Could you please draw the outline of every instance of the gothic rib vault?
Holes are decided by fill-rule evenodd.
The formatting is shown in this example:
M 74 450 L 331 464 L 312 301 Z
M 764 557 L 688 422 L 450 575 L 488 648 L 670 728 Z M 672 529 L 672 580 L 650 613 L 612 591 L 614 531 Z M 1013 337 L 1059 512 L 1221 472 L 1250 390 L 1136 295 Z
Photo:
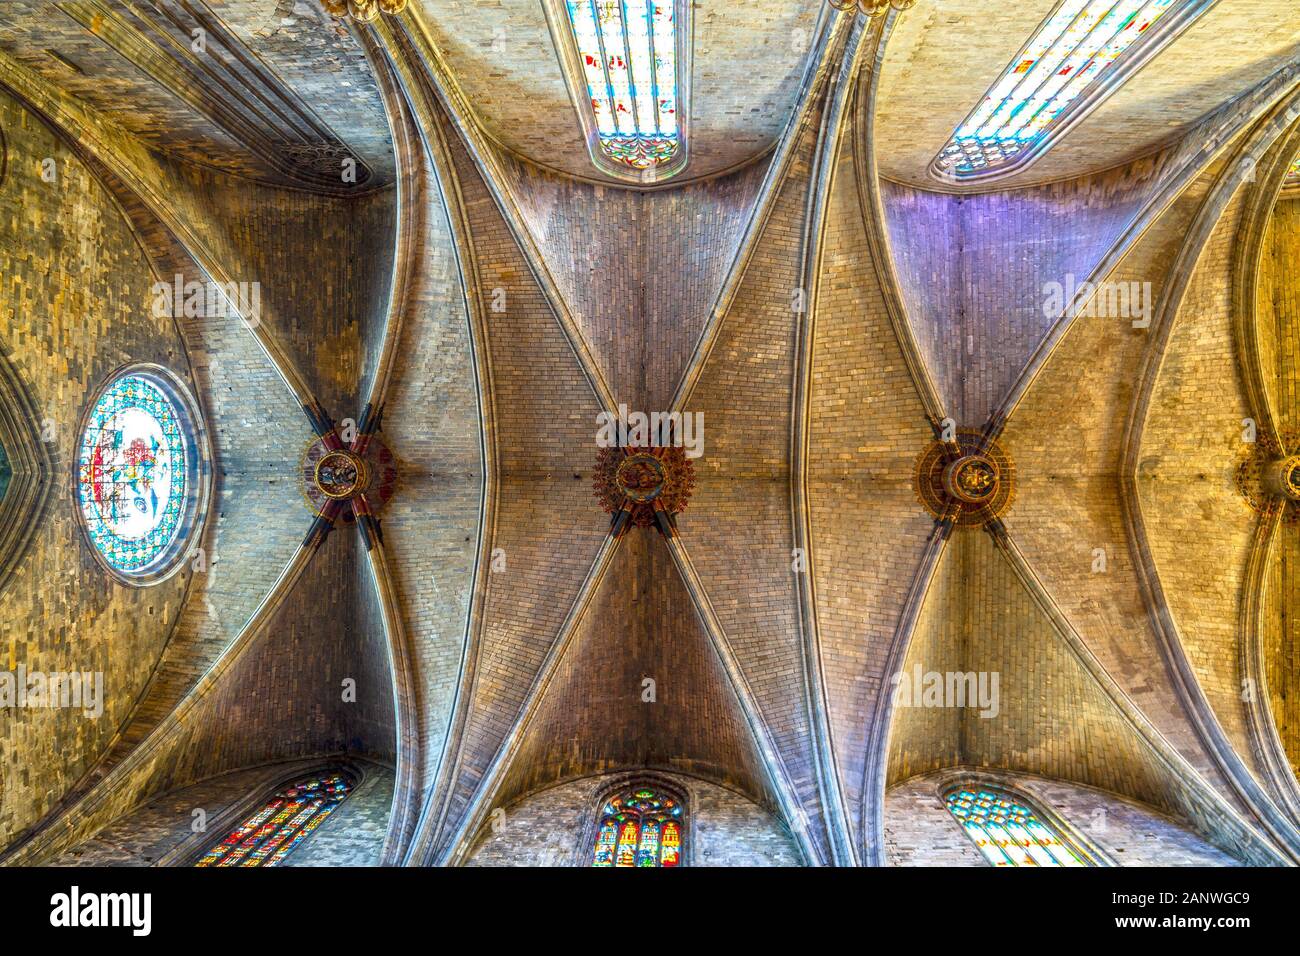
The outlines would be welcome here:
M 0 503 L 4 656 L 32 671 L 102 671 L 104 715 L 0 708 L 0 863 L 184 863 L 195 805 L 226 819 L 267 788 L 334 762 L 357 774 L 357 840 L 318 862 L 448 865 L 569 861 L 606 786 L 645 776 L 689 797 L 701 863 L 840 865 L 971 861 L 972 847 L 933 840 L 944 782 L 979 772 L 1075 812 L 1088 840 L 1136 860 L 1287 865 L 1300 861 L 1300 733 L 1291 636 L 1296 506 L 1236 481 L 1246 458 L 1295 455 L 1297 193 L 1283 182 L 1300 145 L 1300 57 L 1280 1 L 1226 0 L 1031 168 L 993 187 L 937 188 L 922 175 L 959 106 L 924 115 L 919 75 L 938 75 L 949 97 L 969 104 L 1053 5 L 919 4 L 876 20 L 789 0 L 695 6 L 691 164 L 678 179 L 634 189 L 589 164 L 542 3 L 426 3 L 366 23 L 257 0 L 20 2 L 0 33 L 0 121 L 7 158 L 0 233 L 0 441 L 14 474 Z M 146 360 L 169 366 L 196 396 L 211 434 L 213 493 L 199 560 L 148 590 L 103 579 L 76 533 L 66 490 L 81 409 L 113 368 Z M 670 522 L 616 533 L 592 491 L 599 415 L 621 409 L 702 414 L 704 445 L 688 506 Z M 258 281 L 257 310 L 164 319 L 148 311 L 153 283 Z M 900 705 L 895 684 L 933 672 L 1000 675 L 997 713 Z M 1151 284 L 1146 325 L 1094 315 L 1088 290 L 1102 283 Z M 560 850 L 500 828 L 500 814 L 561 832 Z M 193 20 L 212 30 L 212 60 L 175 46 Z M 1222 38 L 1229 13 L 1258 34 L 1250 49 Z M 1188 60 L 1221 64 L 1192 96 Z M 1044 308 L 1044 283 L 1069 278 L 1071 292 Z M 1095 831 L 1097 808 L 1120 823 Z

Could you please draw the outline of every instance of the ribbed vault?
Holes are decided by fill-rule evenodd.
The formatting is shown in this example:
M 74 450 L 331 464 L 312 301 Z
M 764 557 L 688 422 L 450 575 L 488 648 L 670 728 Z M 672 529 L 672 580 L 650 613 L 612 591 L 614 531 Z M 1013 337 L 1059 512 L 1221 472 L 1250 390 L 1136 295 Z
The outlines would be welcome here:
M 890 784 L 896 784 L 913 775 L 951 767 L 979 767 L 1072 781 L 1126 796 L 1180 819 L 1232 853 L 1257 864 L 1273 861 L 1269 851 L 1251 839 L 1243 826 L 1229 837 L 1223 820 L 1231 814 L 1187 771 L 1121 707 L 1090 669 L 1086 651 L 1072 646 L 1005 551 L 990 534 L 961 530 L 951 538 L 934 576 L 898 683 L 900 687 L 890 748 Z M 926 706 L 927 681 L 934 675 L 975 674 L 974 694 L 963 708 Z
M 1296 279 L 1295 263 L 1300 255 L 1300 198 L 1285 192 L 1273 207 L 1267 229 L 1260 272 L 1257 323 L 1261 341 L 1271 342 L 1271 374 L 1263 378 L 1270 393 L 1281 433 L 1292 434 L 1297 427 L 1295 350 L 1300 327 L 1300 288 Z M 1274 548 L 1264 587 L 1267 599 L 1260 626 L 1269 707 L 1293 774 L 1300 765 L 1300 696 L 1295 684 L 1294 616 L 1300 596 L 1300 542 L 1294 525 L 1282 525 L 1275 531 Z
M 662 537 L 637 533 L 621 541 L 530 723 L 494 803 L 505 807 L 523 794 L 571 778 L 642 769 L 687 773 L 742 791 L 758 802 L 775 807 L 765 773 L 744 717 Z
M 502 166 L 528 226 L 605 377 L 616 401 L 640 411 L 667 409 L 734 261 L 769 165 L 761 160 L 709 182 L 650 192 L 601 187 L 556 176 L 520 160 L 502 156 Z
M 1237 4 L 1261 37 L 1252 51 L 1230 47 L 1217 9 L 1008 189 L 954 195 L 917 172 L 1050 3 L 997 9 L 927 2 L 874 23 L 809 4 L 696 5 L 693 169 L 678 182 L 629 189 L 591 173 L 541 3 L 424 4 L 371 25 L 333 21 L 311 6 L 278 23 L 250 0 L 162 3 L 176 16 L 218 17 L 221 49 L 248 53 L 230 89 L 260 88 L 279 118 L 220 108 L 184 53 L 131 75 L 108 54 L 176 30 L 112 0 L 98 29 L 42 28 L 29 3 L 0 42 L 0 114 L 13 168 L 57 157 L 63 188 L 15 177 L 0 185 L 0 219 L 26 224 L 28 242 L 4 245 L 3 374 L 29 396 L 20 412 L 0 393 L 0 444 L 32 475 L 41 464 L 11 439 L 13 421 L 53 418 L 52 463 L 72 460 L 74 423 L 94 386 L 124 361 L 158 361 L 184 373 L 212 433 L 214 489 L 203 564 L 148 592 L 104 581 L 63 506 L 46 509 L 5 584 L 7 541 L 0 539 L 5 633 L 30 669 L 104 669 L 113 687 L 105 720 L 0 711 L 0 776 L 0 861 L 115 858 L 195 793 L 235 806 L 237 790 L 332 759 L 375 767 L 365 824 L 386 864 L 453 865 L 489 860 L 493 811 L 551 806 L 575 827 L 610 780 L 659 773 L 741 820 L 808 864 L 883 864 L 885 802 L 916 799 L 944 771 L 979 769 L 1055 782 L 1064 801 L 1095 790 L 1203 837 L 1202 858 L 1273 864 L 1300 860 L 1299 720 L 1289 646 L 1297 567 L 1296 527 L 1253 512 L 1233 482 L 1248 418 L 1269 435 L 1294 428 L 1298 199 L 1277 195 L 1300 79 L 1273 0 Z M 616 540 L 591 491 L 599 416 L 618 407 L 703 415 L 695 494 L 672 537 L 637 529 Z M 1016 498 L 1002 519 L 960 530 L 917 500 L 913 463 L 952 423 L 996 440 L 1015 462 Z M 396 453 L 400 485 L 383 512 L 311 512 L 303 498 L 301 460 L 311 441 L 350 443 L 351 426 Z M 145 308 L 153 281 L 258 280 L 261 314 L 160 320 Z M 998 675 L 995 709 L 900 705 L 894 686 L 926 672 Z M 1046 291 L 1104 281 L 1141 289 L 1142 315 L 1075 315 Z M 320 157 L 347 146 L 368 168 L 365 183 L 321 182 Z M 41 51 L 65 40 L 72 63 L 105 64 L 102 91 Z M 1222 62 L 1196 96 L 1183 90 L 1197 58 Z M 1078 137 L 1120 128 L 1085 158 Z M 978 65 L 954 71 L 962 31 Z M 1248 297 L 1240 276 L 1258 249 Z

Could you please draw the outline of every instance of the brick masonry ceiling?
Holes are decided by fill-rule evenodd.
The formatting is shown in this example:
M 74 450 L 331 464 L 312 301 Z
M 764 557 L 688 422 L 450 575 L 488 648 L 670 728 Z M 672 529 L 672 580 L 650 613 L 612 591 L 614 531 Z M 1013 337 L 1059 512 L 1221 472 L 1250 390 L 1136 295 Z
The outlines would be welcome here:
M 178 863 L 193 855 L 192 807 L 234 816 L 254 796 L 326 766 L 345 766 L 357 790 L 295 860 L 303 865 L 586 863 L 597 800 L 648 779 L 687 804 L 687 864 L 978 864 L 941 797 L 961 779 L 1010 787 L 1058 813 L 1105 859 L 1222 865 L 1300 863 L 1300 708 L 1293 634 L 1297 524 L 1275 463 L 1295 453 L 1300 193 L 1283 181 L 1300 144 L 1300 47 L 1290 0 L 1223 0 L 1029 168 L 992 188 L 943 189 L 926 172 L 936 151 L 1054 4 L 928 0 L 874 23 L 808 0 L 693 4 L 690 163 L 678 177 L 638 189 L 593 167 L 540 0 L 419 0 L 370 24 L 329 17 L 311 0 L 14 0 L 0 25 L 0 439 L 11 474 L 0 502 L 0 671 L 102 673 L 103 714 L 0 706 L 0 863 Z M 95 560 L 71 510 L 79 421 L 109 375 L 136 362 L 165 366 L 196 398 L 210 441 L 211 503 L 178 572 L 147 588 L 118 581 Z M 700 415 L 689 508 L 615 526 L 592 490 L 602 415 Z M 259 305 L 172 317 L 152 309 L 158 283 L 256 283 Z M 903 701 L 897 687 L 930 674 L 996 678 L 994 699 L 938 706 Z

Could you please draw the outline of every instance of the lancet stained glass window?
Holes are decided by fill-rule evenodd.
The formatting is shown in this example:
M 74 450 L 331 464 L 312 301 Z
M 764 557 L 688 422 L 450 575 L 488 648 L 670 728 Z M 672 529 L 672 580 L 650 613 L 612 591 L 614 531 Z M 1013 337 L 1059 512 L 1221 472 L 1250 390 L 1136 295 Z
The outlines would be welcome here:
M 1029 808 L 1006 793 L 986 788 L 958 788 L 946 796 L 947 807 L 986 859 L 995 866 L 1079 867 L 1088 865 L 1083 856 L 1068 845 Z
M 144 374 L 124 374 L 110 383 L 90 411 L 79 447 L 77 483 L 79 504 L 91 543 L 114 570 L 140 575 L 166 560 L 185 519 L 191 482 L 190 464 L 195 458 L 187 415 L 180 402 L 166 392 L 160 380 Z
M 679 113 L 677 71 L 677 30 L 675 0 L 564 0 L 583 69 L 586 86 L 602 153 L 611 161 L 637 172 L 661 168 L 676 158 L 682 146 Z
M 958 178 L 980 176 L 1021 165 L 1037 152 L 1053 129 L 1062 125 L 1083 94 L 1141 52 L 1139 46 L 1154 51 L 1176 22 L 1186 23 L 1212 5 L 1201 0 L 1063 0 L 958 129 L 936 159 L 936 172 Z
M 596 867 L 630 868 L 637 867 L 675 867 L 680 865 L 683 838 L 682 809 L 677 801 L 653 789 L 639 787 L 607 801 L 603 806 L 595 843 L 592 865 Z
M 1285 185 L 1300 185 L 1300 155 L 1293 162 L 1290 167 L 1284 181 Z
M 270 867 L 278 865 L 331 815 L 353 790 L 353 780 L 344 773 L 332 772 L 305 779 L 279 791 L 260 809 L 204 854 L 195 865 L 199 867 Z

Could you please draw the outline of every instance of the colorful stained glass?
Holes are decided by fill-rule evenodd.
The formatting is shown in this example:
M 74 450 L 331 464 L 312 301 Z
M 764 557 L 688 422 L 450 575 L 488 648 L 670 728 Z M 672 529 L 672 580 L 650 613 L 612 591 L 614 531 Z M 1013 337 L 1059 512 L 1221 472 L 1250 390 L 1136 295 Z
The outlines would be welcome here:
M 1300 155 L 1293 162 L 1290 167 L 1284 181 L 1284 185 L 1300 185 Z
M 592 866 L 621 868 L 660 867 L 675 867 L 679 865 L 682 841 L 682 809 L 678 802 L 652 789 L 640 787 L 605 802 L 603 807 L 593 855 Z
M 654 867 L 658 865 L 659 857 L 661 824 L 654 820 L 650 820 L 643 825 L 639 847 L 637 851 L 636 863 L 637 867 Z
M 187 462 L 194 456 L 182 409 L 153 377 L 128 373 L 116 379 L 103 391 L 90 413 L 80 444 L 78 462 L 78 499 L 91 542 L 113 568 L 126 573 L 143 574 L 165 559 L 177 537 L 186 510 L 188 485 Z
M 613 867 L 615 860 L 615 846 L 617 838 L 618 826 L 617 822 L 613 820 L 606 820 L 601 825 L 598 837 L 593 863 L 594 867 Z
M 269 867 L 278 865 L 304 840 L 327 819 L 348 796 L 354 786 L 351 778 L 341 773 L 330 773 L 303 780 L 278 792 L 260 809 L 209 850 L 195 865 L 201 867 L 218 866 Z
M 1086 866 L 1084 855 L 1065 843 L 1027 807 L 1007 794 L 989 789 L 962 789 L 951 791 L 946 798 L 947 807 L 986 859 L 995 866 L 1022 866 L 1077 867 Z
M 1069 116 L 1071 105 L 1104 78 L 1127 53 L 1131 59 L 1140 43 L 1149 46 L 1172 34 L 1154 28 L 1178 21 L 1188 22 L 1210 5 L 1199 0 L 1063 0 L 958 129 L 936 159 L 938 172 L 960 178 L 989 174 L 1019 164 L 1044 143 L 1046 137 Z
M 616 867 L 634 867 L 639 834 L 639 828 L 636 822 L 629 820 L 621 824 L 616 860 Z
M 680 825 L 672 820 L 663 824 L 661 860 L 661 867 L 677 867 L 680 859 L 681 833 Z
M 681 143 L 678 116 L 677 45 L 674 0 L 565 0 L 582 67 L 602 153 L 612 161 L 642 172 L 664 165 L 676 157 Z

